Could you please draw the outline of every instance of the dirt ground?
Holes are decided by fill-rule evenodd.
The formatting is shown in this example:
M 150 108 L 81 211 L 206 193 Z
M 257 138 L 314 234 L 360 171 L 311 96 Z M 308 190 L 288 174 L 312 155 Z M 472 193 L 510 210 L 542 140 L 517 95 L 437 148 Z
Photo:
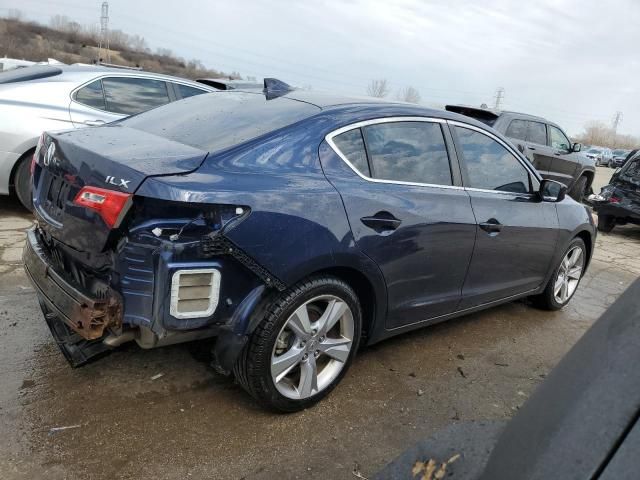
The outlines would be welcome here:
M 0 478 L 95 479 L 128 478 L 215 478 L 226 479 L 353 478 L 354 467 L 368 477 L 419 439 L 452 422 L 482 419 L 500 419 L 512 416 L 563 355 L 640 273 L 640 226 L 617 227 L 611 234 L 599 234 L 592 264 L 572 302 L 561 312 L 538 311 L 524 302 L 516 302 L 391 339 L 361 352 L 342 384 L 320 405 L 298 414 L 276 415 L 262 410 L 231 380 L 217 374 L 207 364 L 207 345 L 181 345 L 148 351 L 129 345 L 99 361 L 79 369 L 71 369 L 58 350 L 44 322 L 33 291 L 25 277 L 20 258 L 25 229 L 31 225 L 30 217 L 15 201 L 0 196 L 0 452 Z M 604 186 L 613 171 L 599 168 L 596 186 Z

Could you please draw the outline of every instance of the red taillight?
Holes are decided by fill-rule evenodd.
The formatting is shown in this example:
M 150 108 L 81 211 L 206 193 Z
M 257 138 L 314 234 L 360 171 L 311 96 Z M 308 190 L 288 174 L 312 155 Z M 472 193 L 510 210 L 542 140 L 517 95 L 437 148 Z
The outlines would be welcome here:
M 126 193 L 95 187 L 86 186 L 82 188 L 75 198 L 73 203 L 80 205 L 98 212 L 107 225 L 112 228 L 116 225 L 123 210 L 132 196 L 132 194 Z
M 617 197 L 613 196 L 612 195 L 609 199 L 609 203 L 620 203 L 621 201 L 621 199 Z

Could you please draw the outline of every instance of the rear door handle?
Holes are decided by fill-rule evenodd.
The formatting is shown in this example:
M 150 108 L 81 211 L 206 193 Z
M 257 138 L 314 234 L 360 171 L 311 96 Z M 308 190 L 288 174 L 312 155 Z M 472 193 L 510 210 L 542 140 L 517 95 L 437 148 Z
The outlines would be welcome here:
M 500 232 L 502 228 L 502 224 L 497 220 L 492 218 L 484 222 L 479 224 L 479 227 L 491 235 L 496 235 Z
M 397 218 L 390 213 L 385 211 L 381 211 L 372 216 L 364 217 L 361 218 L 361 222 L 368 227 L 379 233 L 388 232 L 395 230 L 401 225 L 401 220 Z
M 535 151 L 536 149 L 535 147 L 527 146 L 527 150 L 528 149 L 532 151 Z

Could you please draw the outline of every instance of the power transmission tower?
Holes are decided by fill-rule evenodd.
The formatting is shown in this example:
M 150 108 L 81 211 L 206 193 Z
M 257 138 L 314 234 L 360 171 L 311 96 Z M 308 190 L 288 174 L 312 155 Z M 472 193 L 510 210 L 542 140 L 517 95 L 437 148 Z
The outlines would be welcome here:
M 106 62 L 109 63 L 110 61 L 109 36 L 108 32 L 109 14 L 109 6 L 107 1 L 103 1 L 101 9 L 100 26 L 100 36 L 98 56 L 98 62 L 102 61 L 102 50 L 104 45 L 106 49 Z
M 501 105 L 504 99 L 505 91 L 504 87 L 499 87 L 496 92 L 495 101 L 495 108 L 496 110 L 500 110 Z
M 614 115 L 613 117 L 612 124 L 612 128 L 614 135 L 617 133 L 617 129 L 623 118 L 623 114 L 621 111 L 617 111 Z

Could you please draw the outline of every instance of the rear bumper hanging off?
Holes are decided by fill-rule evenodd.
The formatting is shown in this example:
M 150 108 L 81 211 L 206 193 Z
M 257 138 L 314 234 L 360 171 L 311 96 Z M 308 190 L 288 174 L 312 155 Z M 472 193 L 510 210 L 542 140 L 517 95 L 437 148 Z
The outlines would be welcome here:
M 37 292 L 41 302 L 46 308 L 45 315 L 53 315 L 63 322 L 66 326 L 86 340 L 96 340 L 103 336 L 107 328 L 121 328 L 123 312 L 121 297 L 111 289 L 105 298 L 96 299 L 88 296 L 72 285 L 53 269 L 44 249 L 39 242 L 38 235 L 35 227 L 27 231 L 27 239 L 23 254 L 23 259 L 26 273 Z

